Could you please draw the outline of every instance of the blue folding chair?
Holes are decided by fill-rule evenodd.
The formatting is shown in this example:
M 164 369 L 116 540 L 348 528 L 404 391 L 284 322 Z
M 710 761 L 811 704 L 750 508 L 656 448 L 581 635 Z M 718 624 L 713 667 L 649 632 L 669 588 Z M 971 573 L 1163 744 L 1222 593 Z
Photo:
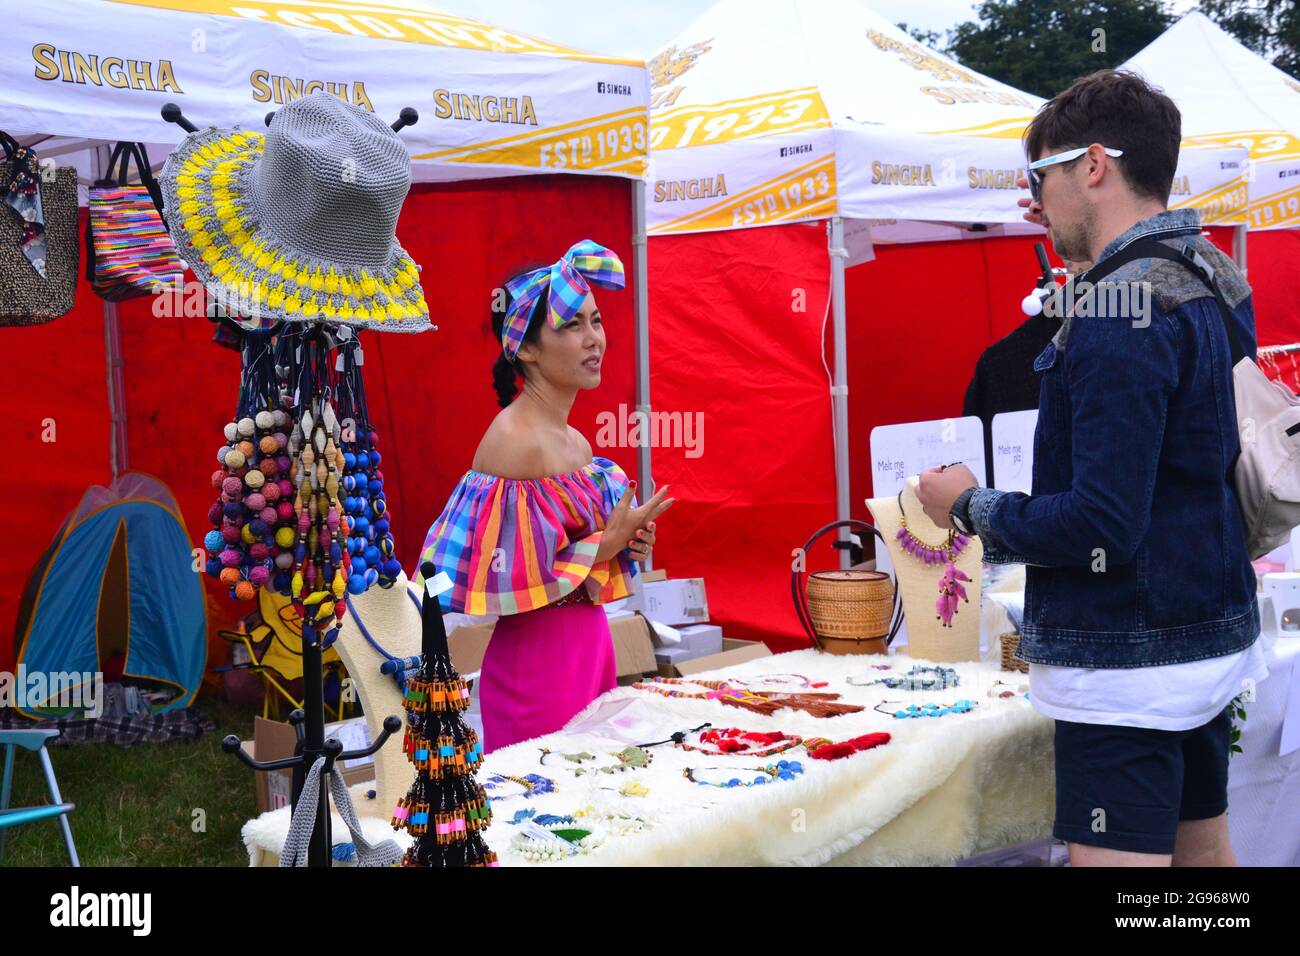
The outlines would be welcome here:
M 0 729 L 0 747 L 4 748 L 3 776 L 0 780 L 0 863 L 3 862 L 5 839 L 8 828 L 58 816 L 73 867 L 80 867 L 68 819 L 68 813 L 74 809 L 74 804 L 62 802 L 46 743 L 52 738 L 59 736 L 59 731 L 51 729 Z M 17 746 L 36 752 L 39 756 L 53 804 L 10 809 L 9 804 L 14 758 Z

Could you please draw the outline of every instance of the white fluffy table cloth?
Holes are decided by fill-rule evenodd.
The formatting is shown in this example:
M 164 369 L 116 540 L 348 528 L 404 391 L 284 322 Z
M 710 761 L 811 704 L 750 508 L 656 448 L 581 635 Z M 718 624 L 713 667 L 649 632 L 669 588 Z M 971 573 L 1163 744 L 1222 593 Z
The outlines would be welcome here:
M 930 693 L 852 686 L 844 682 L 903 674 L 920 661 L 904 656 L 834 656 L 806 650 L 771 656 L 696 677 L 719 679 L 795 673 L 830 685 L 817 690 L 839 692 L 841 701 L 867 706 L 861 713 L 822 718 L 787 709 L 768 717 L 708 700 L 671 698 L 624 686 L 608 692 L 568 723 L 563 732 L 492 752 L 479 775 L 540 773 L 556 781 L 557 792 L 532 799 L 522 796 L 493 800 L 493 822 L 484 835 L 504 864 L 524 862 L 510 845 L 517 828 L 508 822 L 519 808 L 564 815 L 596 798 L 621 811 L 651 818 L 652 829 L 610 839 L 589 853 L 549 865 L 943 865 L 991 849 L 1050 835 L 1054 811 L 1053 721 L 1035 712 L 1025 698 L 995 699 L 986 694 L 998 679 L 1018 686 L 1028 678 L 1001 672 L 995 663 L 957 663 L 960 687 Z M 643 771 L 575 776 L 571 764 L 555 756 L 539 767 L 540 746 L 559 753 L 590 752 L 606 764 L 626 744 L 660 740 L 708 721 L 714 725 L 842 740 L 881 730 L 894 735 L 888 744 L 835 761 L 811 760 L 801 747 L 770 758 L 706 755 L 665 745 L 651 748 L 653 763 Z M 740 771 L 780 759 L 800 760 L 806 772 L 793 780 L 746 788 L 717 789 L 685 780 L 682 768 L 731 768 L 742 781 L 756 775 Z M 870 709 L 884 701 L 950 703 L 962 697 L 979 702 L 973 713 L 898 720 Z M 647 797 L 620 797 L 616 790 L 632 779 L 648 786 Z M 871 664 L 891 663 L 889 671 L 872 670 Z
M 840 693 L 840 701 L 865 705 L 864 712 L 820 719 L 788 708 L 769 717 L 708 700 L 672 698 L 623 686 L 604 694 L 557 733 L 495 751 L 486 758 L 478 779 L 494 774 L 543 774 L 556 782 L 556 792 L 535 797 L 513 796 L 492 799 L 493 819 L 484 837 L 503 865 L 567 866 L 944 865 L 983 851 L 1050 835 L 1054 811 L 1053 721 L 1035 712 L 1025 698 L 995 699 L 986 695 L 995 682 L 1026 683 L 1025 675 L 1003 673 L 991 662 L 957 663 L 960 687 L 926 692 L 852 686 L 844 682 L 905 674 L 918 660 L 903 656 L 834 656 L 807 650 L 771 656 L 699 676 L 706 680 L 795 673 L 830 685 L 816 690 Z M 842 741 L 879 730 L 891 733 L 891 742 L 837 761 L 813 761 L 801 747 L 767 758 L 706 755 L 665 745 L 652 747 L 652 765 L 636 771 L 576 775 L 560 754 L 586 751 L 596 756 L 595 766 L 616 763 L 612 755 L 627 745 L 658 740 L 703 723 Z M 564 816 L 593 803 L 599 808 L 646 818 L 647 830 L 608 838 L 592 851 L 557 862 L 531 864 L 511 845 L 520 828 L 509 822 L 519 809 Z M 801 761 L 804 775 L 755 787 L 722 789 L 695 784 L 683 777 L 683 768 L 716 768 L 709 779 L 754 778 L 744 770 L 782 759 Z M 274 865 L 287 830 L 288 814 L 285 808 L 249 821 L 243 832 L 252 865 Z M 871 709 L 883 701 L 951 703 L 962 697 L 979 702 L 973 713 L 899 720 Z M 404 847 L 411 838 L 366 813 L 357 799 L 367 840 L 394 837 Z M 635 780 L 649 789 L 647 797 L 623 796 L 618 790 Z M 334 843 L 350 841 L 335 815 Z M 544 767 L 538 763 L 542 746 L 554 752 Z M 871 665 L 886 662 L 891 670 L 873 670 Z

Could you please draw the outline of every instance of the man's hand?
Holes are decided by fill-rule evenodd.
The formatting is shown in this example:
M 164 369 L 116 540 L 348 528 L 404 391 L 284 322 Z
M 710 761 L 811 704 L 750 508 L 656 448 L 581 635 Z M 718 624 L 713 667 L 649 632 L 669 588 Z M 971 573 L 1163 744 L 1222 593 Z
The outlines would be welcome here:
M 927 468 L 920 474 L 916 494 L 927 517 L 939 527 L 949 529 L 953 527 L 949 513 L 957 497 L 969 487 L 978 486 L 978 481 L 968 467 L 963 464 L 957 464 L 952 466 Z
M 1026 210 L 1022 217 L 1029 222 L 1047 228 L 1050 224 L 1041 204 L 1033 202 L 1032 197 L 1023 197 L 1017 200 L 1017 205 Z M 1029 185 L 1026 175 L 1020 175 L 1017 180 L 1017 186 L 1022 189 L 1028 189 Z

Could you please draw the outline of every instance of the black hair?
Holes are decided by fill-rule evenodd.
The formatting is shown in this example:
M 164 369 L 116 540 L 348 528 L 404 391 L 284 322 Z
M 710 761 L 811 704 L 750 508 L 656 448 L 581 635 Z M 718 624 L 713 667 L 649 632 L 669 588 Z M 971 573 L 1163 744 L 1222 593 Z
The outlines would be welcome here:
M 504 352 L 500 351 L 492 369 L 494 387 L 501 408 L 509 407 L 519 390 L 519 382 L 523 376 L 523 366 L 516 362 L 512 363 L 506 358 Z M 491 326 L 495 342 L 500 350 L 502 329 L 513 298 L 506 290 L 506 283 L 543 265 L 518 270 L 492 294 Z M 541 326 L 540 316 L 545 314 L 547 295 L 540 295 L 530 314 L 523 343 L 536 343 L 539 338 Z
M 1171 99 L 1138 76 L 1127 71 L 1101 70 L 1078 79 L 1040 109 L 1025 132 L 1025 146 L 1031 162 L 1046 148 L 1063 150 L 1096 144 L 1124 150 L 1117 167 L 1136 193 L 1167 204 L 1177 166 L 1181 133 L 1181 114 Z

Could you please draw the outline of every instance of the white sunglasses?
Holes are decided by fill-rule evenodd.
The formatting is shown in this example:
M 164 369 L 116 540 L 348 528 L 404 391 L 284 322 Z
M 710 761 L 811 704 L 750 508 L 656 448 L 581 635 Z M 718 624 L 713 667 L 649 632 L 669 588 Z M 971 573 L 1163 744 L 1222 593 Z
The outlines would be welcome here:
M 1051 166 L 1070 162 L 1083 156 L 1090 147 L 1086 146 L 1069 150 L 1029 163 L 1026 168 L 1026 177 L 1029 184 L 1032 200 L 1037 203 L 1041 201 L 1041 187 L 1042 177 L 1035 171 Z M 1114 158 L 1122 156 L 1123 150 L 1107 147 L 1103 147 L 1105 154 Z

